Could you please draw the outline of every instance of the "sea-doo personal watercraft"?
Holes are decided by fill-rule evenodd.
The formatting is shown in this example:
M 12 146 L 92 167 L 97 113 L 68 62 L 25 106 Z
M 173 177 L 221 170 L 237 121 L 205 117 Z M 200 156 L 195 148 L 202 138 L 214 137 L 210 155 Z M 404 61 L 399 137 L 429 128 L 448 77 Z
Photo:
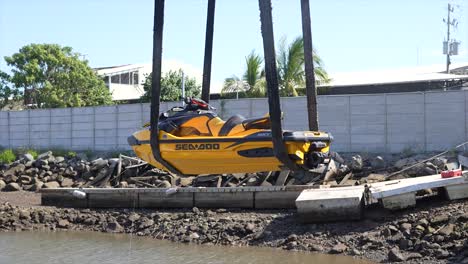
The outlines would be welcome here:
M 278 171 L 284 169 L 283 165 L 274 155 L 269 115 L 258 118 L 246 119 L 239 115 L 235 115 L 224 121 L 215 113 L 215 109 L 201 99 L 187 98 L 185 107 L 175 107 L 165 112 L 160 115 L 158 124 L 160 149 L 162 158 L 183 174 L 188 175 L 234 173 L 243 173 L 265 171 Z M 283 131 L 283 136 L 288 155 L 297 165 L 304 169 L 314 169 L 327 158 L 332 137 L 329 133 L 308 131 Z M 128 140 L 136 155 L 159 169 L 169 170 L 155 159 L 150 145 L 150 127 L 132 134 Z
M 185 108 L 174 108 L 160 115 L 161 80 L 164 14 L 165 0 L 155 0 L 151 99 L 150 128 L 135 133 L 129 137 L 129 143 L 139 157 L 157 167 L 179 175 L 188 175 L 234 173 L 287 170 L 304 172 L 314 168 L 328 157 L 332 136 L 327 133 L 313 131 L 318 129 L 317 105 L 313 63 L 313 55 L 310 24 L 309 4 L 307 0 L 301 0 L 304 47 L 305 78 L 307 101 L 307 110 L 310 131 L 282 131 L 278 78 L 274 44 L 271 0 L 259 0 L 261 28 L 263 43 L 266 86 L 269 110 L 268 116 L 252 119 L 246 119 L 238 115 L 231 117 L 225 121 L 218 117 L 208 103 L 210 99 L 210 86 L 215 4 L 216 0 L 208 0 L 202 91 L 201 95 L 203 100 L 187 99 Z

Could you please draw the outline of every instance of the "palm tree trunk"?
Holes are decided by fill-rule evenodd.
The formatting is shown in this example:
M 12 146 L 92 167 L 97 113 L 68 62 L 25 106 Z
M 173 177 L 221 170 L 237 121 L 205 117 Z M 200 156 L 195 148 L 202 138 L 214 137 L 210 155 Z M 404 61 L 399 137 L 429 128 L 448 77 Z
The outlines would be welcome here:
M 210 90 L 211 69 L 212 59 L 213 36 L 214 26 L 215 4 L 215 0 L 209 0 L 208 4 L 207 15 L 206 33 L 205 38 L 205 42 L 204 65 L 203 71 L 202 90 L 202 100 L 209 102 Z
M 317 131 L 319 126 L 318 122 L 317 99 L 317 90 L 315 84 L 315 80 L 313 60 L 312 36 L 311 29 L 310 9 L 309 4 L 309 0 L 301 0 L 302 25 L 304 48 L 304 55 L 306 86 L 307 104 L 308 114 L 309 130 L 313 131 Z

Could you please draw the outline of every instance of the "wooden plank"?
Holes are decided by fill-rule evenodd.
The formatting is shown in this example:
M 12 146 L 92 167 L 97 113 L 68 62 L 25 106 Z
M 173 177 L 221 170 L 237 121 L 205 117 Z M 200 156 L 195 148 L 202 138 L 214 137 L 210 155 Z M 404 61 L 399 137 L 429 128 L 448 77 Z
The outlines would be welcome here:
M 435 188 L 447 186 L 451 185 L 462 184 L 465 182 L 465 178 L 463 176 L 457 177 L 447 178 L 443 178 L 439 175 L 432 175 L 430 176 L 418 177 L 409 179 L 395 180 L 397 181 L 382 182 L 375 184 L 371 184 L 370 190 L 372 197 L 376 199 L 408 193 L 415 192 L 419 190 Z
M 282 172 L 281 170 L 276 181 L 275 186 L 284 186 L 285 183 L 288 176 L 289 176 L 290 172 L 289 170 L 283 170 Z

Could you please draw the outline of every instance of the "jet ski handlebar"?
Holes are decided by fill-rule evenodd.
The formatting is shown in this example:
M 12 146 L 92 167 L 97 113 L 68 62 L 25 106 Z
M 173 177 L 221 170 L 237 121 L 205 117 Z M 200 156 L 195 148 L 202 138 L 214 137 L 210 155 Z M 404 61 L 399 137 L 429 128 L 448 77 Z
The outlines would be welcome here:
M 185 109 L 189 111 L 204 110 L 215 110 L 215 108 L 211 106 L 207 103 L 204 101 L 200 99 L 190 97 L 186 97 L 184 100 L 185 104 L 186 104 Z

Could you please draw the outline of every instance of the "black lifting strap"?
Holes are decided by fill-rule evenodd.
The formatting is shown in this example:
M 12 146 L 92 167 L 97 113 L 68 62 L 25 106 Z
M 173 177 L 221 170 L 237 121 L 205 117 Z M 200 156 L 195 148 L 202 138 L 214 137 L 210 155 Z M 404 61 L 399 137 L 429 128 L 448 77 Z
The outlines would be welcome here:
M 155 0 L 153 47 L 152 81 L 151 112 L 151 116 L 150 121 L 151 125 L 150 136 L 150 143 L 154 159 L 165 167 L 171 172 L 175 174 L 181 174 L 178 170 L 162 158 L 160 151 L 159 140 L 159 130 L 158 126 L 159 118 L 160 96 L 161 86 L 161 74 L 162 52 L 163 29 L 164 19 L 164 0 Z
M 283 163 L 288 169 L 295 171 L 299 170 L 297 164 L 290 159 L 285 145 L 283 141 L 283 135 L 281 123 L 281 114 L 277 72 L 276 63 L 274 43 L 273 27 L 272 23 L 271 0 L 259 0 L 260 15 L 261 23 L 261 30 L 263 39 L 263 43 L 265 62 L 265 68 L 267 87 L 269 110 L 269 114 L 271 122 L 271 127 L 273 146 L 274 152 L 279 161 Z
M 202 98 L 205 102 L 209 103 L 210 95 L 210 91 L 211 69 L 212 61 L 213 39 L 214 24 L 215 6 L 215 0 L 208 0 L 207 18 L 205 40 L 205 44 L 204 63 L 202 85 Z

